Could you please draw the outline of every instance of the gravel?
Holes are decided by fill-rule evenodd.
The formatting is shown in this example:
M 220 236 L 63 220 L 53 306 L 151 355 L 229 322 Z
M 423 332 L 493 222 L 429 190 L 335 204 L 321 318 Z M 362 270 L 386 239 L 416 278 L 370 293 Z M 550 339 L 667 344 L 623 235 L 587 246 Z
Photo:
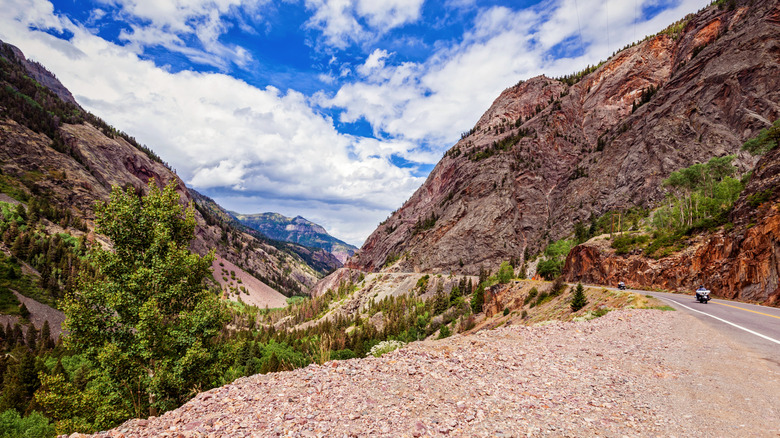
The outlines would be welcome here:
M 401 437 L 480 436 L 503 437 L 532 436 L 644 436 L 780 436 L 780 366 L 745 350 L 703 323 L 682 313 L 651 310 L 614 311 L 600 318 L 585 322 L 557 323 L 534 327 L 513 326 L 435 341 L 416 342 L 379 358 L 334 361 L 289 372 L 247 377 L 203 393 L 176 410 L 148 420 L 133 419 L 99 437 Z

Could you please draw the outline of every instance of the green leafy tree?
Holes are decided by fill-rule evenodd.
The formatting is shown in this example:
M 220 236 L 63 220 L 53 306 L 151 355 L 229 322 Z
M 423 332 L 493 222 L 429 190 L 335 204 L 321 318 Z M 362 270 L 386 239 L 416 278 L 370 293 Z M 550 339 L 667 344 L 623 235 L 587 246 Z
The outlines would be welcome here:
M 583 285 L 579 282 L 574 291 L 571 301 L 570 305 L 573 312 L 577 312 L 588 304 Z
M 173 183 L 161 190 L 150 179 L 147 197 L 139 197 L 134 189 L 114 187 L 109 203 L 98 203 L 95 210 L 97 230 L 113 242 L 113 252 L 96 245 L 88 252 L 93 269 L 84 270 L 76 291 L 65 298 L 63 308 L 66 315 L 66 346 L 85 355 L 92 365 L 90 386 L 106 400 L 112 400 L 111 422 L 121 416 L 156 415 L 158 411 L 174 408 L 203 387 L 211 385 L 215 381 L 216 336 L 226 321 L 225 312 L 214 293 L 206 289 L 204 282 L 210 275 L 213 253 L 201 257 L 187 249 L 195 228 L 194 209 L 181 207 Z
M 0 416 L 0 438 L 16 438 L 20 437 L 29 438 L 47 438 L 55 435 L 55 431 L 54 426 L 50 424 L 48 419 L 38 412 L 33 412 L 29 415 L 22 417 L 16 410 L 5 410 Z
M 500 284 L 505 284 L 510 282 L 514 276 L 514 270 L 510 263 L 504 260 L 501 264 L 497 274 L 497 279 Z

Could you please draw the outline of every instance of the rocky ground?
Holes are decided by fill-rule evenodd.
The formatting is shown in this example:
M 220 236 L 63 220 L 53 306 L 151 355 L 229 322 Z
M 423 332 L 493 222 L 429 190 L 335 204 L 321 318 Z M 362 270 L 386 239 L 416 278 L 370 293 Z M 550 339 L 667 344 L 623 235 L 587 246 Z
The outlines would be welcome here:
M 415 343 L 380 358 L 330 362 L 288 372 L 242 378 L 229 385 L 202 393 L 185 405 L 158 418 L 131 420 L 100 437 L 147 437 L 384 436 L 393 437 L 456 436 L 780 436 L 780 367 L 735 344 L 703 323 L 680 312 L 649 310 L 614 311 L 603 317 L 587 322 L 557 323 L 535 327 L 513 326 L 442 340 Z

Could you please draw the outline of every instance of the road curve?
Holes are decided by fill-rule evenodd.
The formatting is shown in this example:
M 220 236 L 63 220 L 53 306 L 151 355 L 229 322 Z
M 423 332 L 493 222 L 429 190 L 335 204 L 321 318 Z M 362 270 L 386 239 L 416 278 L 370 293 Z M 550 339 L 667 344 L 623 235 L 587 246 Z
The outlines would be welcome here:
M 700 303 L 695 300 L 693 292 L 686 294 L 667 293 L 629 289 L 629 291 L 653 296 L 663 301 L 676 309 L 697 318 L 745 346 L 755 351 L 762 357 L 780 367 L 780 308 L 769 307 L 719 299 L 713 299 L 707 304 Z

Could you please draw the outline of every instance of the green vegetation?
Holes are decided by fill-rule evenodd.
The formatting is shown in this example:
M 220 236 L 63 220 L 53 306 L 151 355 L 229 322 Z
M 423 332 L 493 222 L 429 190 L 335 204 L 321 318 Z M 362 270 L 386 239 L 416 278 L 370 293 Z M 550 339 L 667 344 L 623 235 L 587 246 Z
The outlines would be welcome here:
M 431 214 L 427 217 L 419 217 L 412 230 L 412 235 L 415 235 L 423 231 L 430 229 L 434 227 L 438 217 L 435 212 L 431 212 Z
M 509 262 L 505 261 L 501 263 L 501 264 L 497 274 L 497 282 L 500 284 L 505 284 L 510 282 L 514 277 L 514 268 Z
M 38 133 L 42 133 L 52 139 L 52 147 L 60 152 L 70 154 L 79 161 L 79 157 L 67 144 L 57 129 L 64 124 L 81 124 L 87 122 L 98 128 L 106 135 L 112 138 L 120 137 L 152 159 L 167 166 L 151 149 L 138 143 L 134 138 L 114 128 L 101 119 L 72 103 L 63 101 L 52 91 L 27 75 L 27 70 L 8 44 L 0 43 L 0 102 L 0 106 L 4 107 L 5 113 L 8 117 Z
M 742 149 L 747 151 L 755 155 L 762 155 L 775 148 L 780 144 L 780 119 L 777 119 L 770 128 L 762 129 L 757 136 L 749 140 L 744 143 Z
M 579 282 L 573 293 L 570 305 L 572 312 L 577 312 L 588 304 L 587 298 L 585 294 L 583 285 Z
M 16 410 L 10 409 L 0 414 L 0 438 L 48 438 L 56 435 L 55 429 L 47 418 L 38 412 L 33 411 L 30 415 L 22 418 Z
M 545 279 L 550 281 L 561 275 L 566 256 L 577 243 L 573 240 L 562 239 L 548 245 L 544 252 L 545 259 L 538 264 L 537 269 L 537 273 Z
M 173 183 L 161 191 L 151 179 L 147 196 L 140 200 L 133 189 L 123 190 L 114 186 L 109 203 L 97 205 L 95 210 L 97 230 L 113 241 L 114 253 L 95 245 L 88 252 L 92 269 L 82 271 L 77 290 L 65 297 L 63 305 L 68 335 L 65 340 L 67 347 L 83 355 L 91 363 L 90 380 L 84 391 L 78 391 L 58 375 L 42 378 L 43 389 L 37 397 L 38 403 L 49 412 L 57 412 L 65 407 L 89 405 L 96 397 L 107 400 L 84 412 L 77 408 L 68 412 L 68 418 L 78 417 L 91 428 L 102 429 L 131 416 L 153 415 L 178 406 L 190 396 L 192 388 L 203 386 L 216 379 L 214 363 L 217 359 L 214 339 L 226 321 L 224 311 L 215 294 L 204 287 L 204 280 L 209 277 L 213 254 L 202 257 L 190 252 L 188 246 L 194 235 L 195 220 L 193 208 L 183 211 Z
M 499 140 L 493 142 L 491 145 L 481 151 L 473 150 L 468 153 L 468 158 L 473 161 L 479 161 L 490 157 L 496 154 L 510 149 L 519 142 L 522 138 L 534 135 L 533 130 L 523 129 L 518 129 L 516 133 L 507 136 Z
M 616 235 L 612 240 L 611 247 L 616 250 L 616 254 L 620 255 L 629 253 L 632 249 L 644 244 L 650 240 L 650 236 L 644 234 L 640 234 L 622 233 L 624 234 Z

